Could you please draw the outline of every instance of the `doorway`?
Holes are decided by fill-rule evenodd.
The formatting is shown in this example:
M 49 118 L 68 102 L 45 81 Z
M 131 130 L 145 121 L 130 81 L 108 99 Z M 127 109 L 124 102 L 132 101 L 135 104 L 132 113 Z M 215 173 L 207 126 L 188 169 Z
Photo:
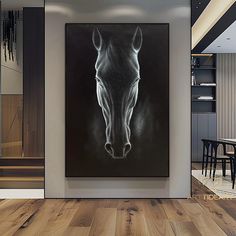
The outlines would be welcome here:
M 236 104 L 235 100 L 236 86 L 236 45 L 233 43 L 236 39 L 236 3 L 211 1 L 192 1 L 192 44 L 191 67 L 191 97 L 192 109 L 191 113 L 192 119 L 192 192 L 193 197 L 228 198 L 236 198 L 236 191 L 234 187 L 235 173 L 234 168 L 236 161 L 236 127 L 235 118 Z M 218 9 L 218 16 L 213 9 Z

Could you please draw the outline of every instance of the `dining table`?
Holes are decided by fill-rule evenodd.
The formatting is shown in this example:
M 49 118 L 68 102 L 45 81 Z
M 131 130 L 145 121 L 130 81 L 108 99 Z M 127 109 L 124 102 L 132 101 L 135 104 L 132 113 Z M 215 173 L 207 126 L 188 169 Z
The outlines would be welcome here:
M 236 138 L 220 138 L 220 142 L 221 141 L 228 143 L 236 144 Z

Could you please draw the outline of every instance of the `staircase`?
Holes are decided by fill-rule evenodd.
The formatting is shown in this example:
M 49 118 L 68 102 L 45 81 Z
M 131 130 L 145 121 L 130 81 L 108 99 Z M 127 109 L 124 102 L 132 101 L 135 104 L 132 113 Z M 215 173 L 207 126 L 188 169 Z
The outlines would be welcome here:
M 17 189 L 39 189 L 44 188 L 44 163 L 45 159 L 41 157 L 31 157 L 33 158 L 25 157 L 0 157 L 0 188 Z

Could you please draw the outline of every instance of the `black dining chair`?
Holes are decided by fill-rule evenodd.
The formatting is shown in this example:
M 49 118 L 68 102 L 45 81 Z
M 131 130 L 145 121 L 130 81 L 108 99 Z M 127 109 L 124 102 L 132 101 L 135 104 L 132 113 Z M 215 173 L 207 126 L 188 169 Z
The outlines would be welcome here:
M 231 176 L 232 180 L 232 188 L 233 190 L 235 185 L 236 171 L 236 144 L 227 144 L 230 145 L 232 147 L 233 151 L 226 151 L 226 155 L 230 157 L 231 158 L 230 160 L 231 172 L 232 174 L 231 173 L 232 178 Z
M 231 156 L 232 166 L 232 173 L 233 171 L 232 176 L 233 176 L 232 179 L 232 188 L 233 190 L 235 185 L 236 171 L 236 156 L 235 154 L 232 158 Z
M 203 144 L 203 148 L 202 163 L 202 176 L 204 173 L 204 169 L 205 171 L 205 176 L 207 176 L 208 163 L 210 155 L 211 155 L 210 149 L 211 145 L 211 141 L 206 139 L 202 139 Z
M 235 185 L 236 171 L 236 144 L 232 143 L 228 142 L 230 143 L 226 143 L 226 145 L 224 148 L 224 155 L 228 156 L 229 158 L 230 156 L 230 162 L 231 174 L 232 184 L 232 188 L 233 190 Z M 226 146 L 228 146 L 230 147 L 230 151 L 226 149 Z
M 234 180 L 233 175 L 234 177 L 234 173 L 233 169 L 234 169 L 232 157 L 230 156 L 225 155 L 226 151 L 226 144 L 222 142 L 218 141 L 211 140 L 211 154 L 210 159 L 211 157 L 210 164 L 210 177 L 211 179 L 212 169 L 212 165 L 213 167 L 213 182 L 215 178 L 216 166 L 217 168 L 217 163 L 220 162 L 222 163 L 222 171 L 224 177 L 226 174 L 226 164 L 229 163 L 230 163 L 231 175 L 232 182 Z M 223 148 L 223 155 L 220 155 L 219 152 L 219 147 L 222 146 Z

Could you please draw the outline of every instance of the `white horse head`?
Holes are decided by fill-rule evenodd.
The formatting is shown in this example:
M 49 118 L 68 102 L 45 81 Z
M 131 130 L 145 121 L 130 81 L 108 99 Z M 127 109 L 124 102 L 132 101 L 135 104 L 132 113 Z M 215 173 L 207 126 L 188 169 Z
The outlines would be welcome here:
M 99 106 L 101 107 L 106 126 L 106 138 L 105 149 L 113 159 L 121 159 L 125 158 L 131 149 L 131 145 L 130 138 L 131 134 L 130 127 L 130 121 L 137 101 L 140 76 L 140 68 L 138 58 L 138 54 L 141 48 L 143 39 L 141 30 L 138 26 L 130 39 L 125 38 L 120 35 L 111 37 L 108 41 L 104 40 L 101 33 L 97 28 L 94 30 L 92 38 L 94 46 L 99 54 L 95 65 L 96 73 L 97 89 L 96 89 Z

